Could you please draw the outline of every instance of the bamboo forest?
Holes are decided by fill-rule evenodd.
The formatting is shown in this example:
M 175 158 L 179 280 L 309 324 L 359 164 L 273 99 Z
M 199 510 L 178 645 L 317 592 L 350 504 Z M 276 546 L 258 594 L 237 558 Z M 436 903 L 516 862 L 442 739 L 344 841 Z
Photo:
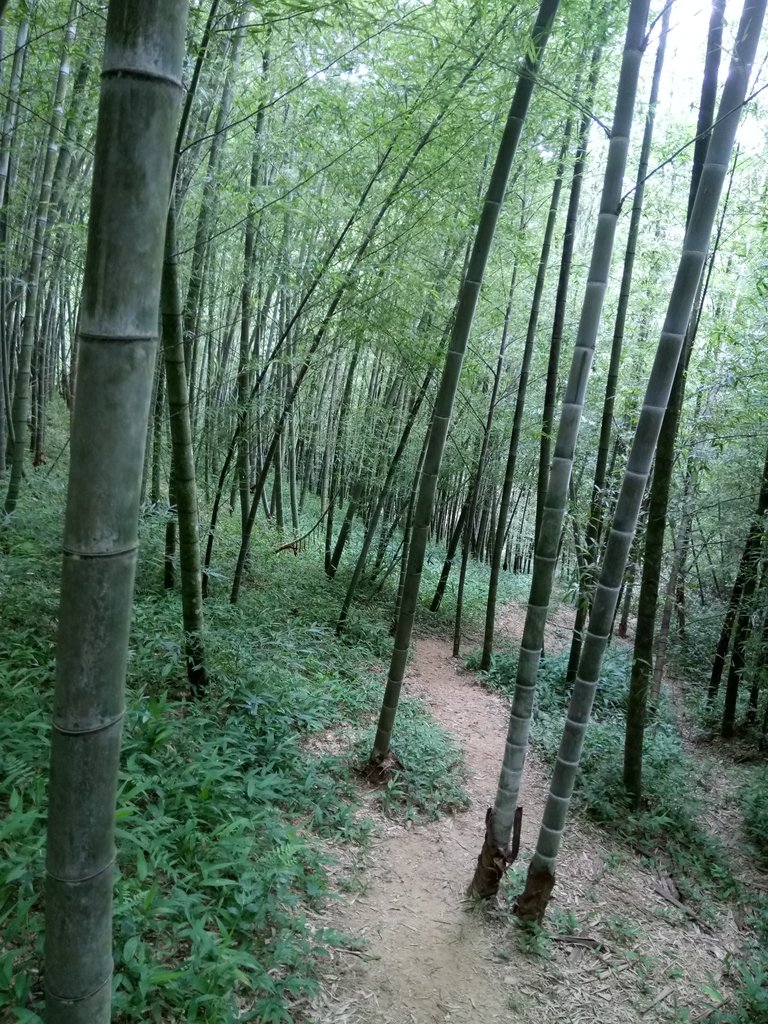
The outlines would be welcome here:
M 5 1024 L 492 1024 L 768 1024 L 768 26 L 759 0 L 0 0 L 0 1020 Z

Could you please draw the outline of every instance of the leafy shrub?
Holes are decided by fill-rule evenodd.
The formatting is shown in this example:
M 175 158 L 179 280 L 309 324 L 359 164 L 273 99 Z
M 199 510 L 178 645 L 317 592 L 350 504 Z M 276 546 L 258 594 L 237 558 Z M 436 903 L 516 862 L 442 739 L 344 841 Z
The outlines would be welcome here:
M 631 667 L 630 651 L 622 648 L 609 650 L 603 665 L 599 686 L 596 692 L 592 715 L 593 721 L 601 721 L 612 717 L 618 712 L 625 712 Z M 568 651 L 544 656 L 540 662 L 535 699 L 535 714 L 561 713 L 567 708 L 570 697 L 570 690 L 565 681 L 568 658 Z M 511 695 L 514 690 L 517 671 L 517 649 L 503 648 L 492 657 L 491 667 L 486 676 L 486 686 Z M 466 667 L 475 670 L 479 667 L 480 652 L 475 652 L 466 659 Z

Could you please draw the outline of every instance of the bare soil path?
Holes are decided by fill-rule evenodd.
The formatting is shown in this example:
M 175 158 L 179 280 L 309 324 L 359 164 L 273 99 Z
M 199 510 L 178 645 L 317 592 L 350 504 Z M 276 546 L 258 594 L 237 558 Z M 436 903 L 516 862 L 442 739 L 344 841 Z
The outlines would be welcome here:
M 566 911 L 575 918 L 577 937 L 561 935 L 545 946 L 545 956 L 529 956 L 519 949 L 521 933 L 508 915 L 475 909 L 463 899 L 481 845 L 485 810 L 495 791 L 506 731 L 507 705 L 505 698 L 481 688 L 472 674 L 460 672 L 446 641 L 428 635 L 417 639 L 405 691 L 427 701 L 437 722 L 451 731 L 465 751 L 471 806 L 466 812 L 407 829 L 378 814 L 372 794 L 367 795 L 378 831 L 362 865 L 356 851 L 341 851 L 347 877 L 361 870 L 364 884 L 330 906 L 322 923 L 348 933 L 363 950 L 337 952 L 311 1016 L 313 1024 L 423 1024 L 515 1021 L 524 1024 L 583 1024 L 594 1021 L 610 1024 L 676 1019 L 678 1007 L 687 1007 L 702 1020 L 708 1011 L 701 985 L 720 984 L 728 952 L 736 952 L 741 942 L 734 913 L 724 912 L 714 924 L 706 924 L 657 893 L 658 878 L 623 848 L 616 847 L 600 832 L 574 819 L 569 827 L 548 922 L 550 932 Z M 535 753 L 530 753 L 521 800 L 524 806 L 522 853 L 533 849 L 550 776 Z M 523 617 L 517 609 L 504 609 L 499 624 L 507 636 L 519 636 Z M 556 616 L 548 643 L 556 650 L 567 623 Z

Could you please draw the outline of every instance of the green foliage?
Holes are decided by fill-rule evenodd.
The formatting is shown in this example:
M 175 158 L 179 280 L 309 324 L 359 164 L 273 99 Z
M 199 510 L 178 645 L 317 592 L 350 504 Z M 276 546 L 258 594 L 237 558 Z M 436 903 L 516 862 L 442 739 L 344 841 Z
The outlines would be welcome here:
M 625 947 L 635 946 L 640 935 L 640 928 L 628 920 L 626 916 L 618 914 L 609 913 L 604 916 L 605 929 L 613 939 Z
M 684 681 L 683 694 L 688 715 L 706 735 L 719 736 L 723 714 L 723 705 L 730 661 L 730 652 L 726 657 L 718 693 L 714 700 L 709 701 L 708 692 L 713 658 L 727 609 L 726 603 L 713 599 L 705 607 L 691 603 L 683 638 L 674 630 L 670 635 L 670 659 L 674 664 L 677 673 Z M 746 645 L 746 670 L 738 692 L 736 712 L 739 733 L 757 742 L 759 737 L 758 725 L 762 718 L 762 709 L 751 729 L 746 724 L 755 713 L 748 704 L 753 680 L 758 682 L 760 709 L 764 707 L 767 679 L 761 646 L 762 630 L 758 628 L 757 614 Z
M 763 767 L 751 775 L 744 785 L 741 791 L 741 800 L 744 817 L 744 829 L 754 846 L 758 857 L 764 864 L 768 864 L 768 767 Z
M 440 628 L 442 632 L 452 631 L 454 622 L 461 556 L 461 548 L 457 551 L 440 608 L 436 614 L 428 611 L 442 570 L 445 554 L 445 546 L 432 545 L 428 548 L 423 572 L 418 623 L 428 628 Z M 481 628 L 485 618 L 490 570 L 488 565 L 471 558 L 468 563 L 462 605 L 462 621 L 464 632 L 470 632 Z M 497 608 L 514 601 L 525 601 L 530 584 L 530 576 L 508 572 L 500 572 L 497 600 Z
M 394 747 L 402 768 L 396 768 L 381 791 L 380 802 L 385 813 L 400 820 L 417 821 L 434 819 L 441 814 L 463 809 L 469 805 L 469 798 L 461 783 L 464 777 L 463 753 L 448 733 L 435 725 L 429 716 L 426 706 L 421 701 L 402 699 L 398 707 L 397 728 Z M 356 746 L 356 763 L 360 772 L 365 773 L 376 727 L 372 726 L 361 735 Z
M 315 902 L 326 893 L 325 860 L 309 837 L 310 832 L 361 841 L 363 833 L 342 797 L 347 790 L 339 757 L 311 758 L 303 748 L 301 734 L 320 725 L 321 708 L 313 720 L 298 714 L 296 704 L 285 713 L 272 715 L 281 695 L 273 690 L 265 700 L 258 683 L 209 708 L 147 700 L 132 712 L 125 743 L 125 769 L 118 810 L 121 875 L 116 896 L 117 1008 L 131 1020 L 141 1014 L 149 993 L 168 993 L 169 1002 L 189 1020 L 235 1020 L 232 993 L 247 991 L 251 1019 L 278 1021 L 291 1019 L 286 1008 L 294 998 L 312 990 L 311 957 L 327 947 L 326 935 L 308 933 L 299 905 Z M 183 954 L 183 967 L 168 969 Z M 290 807 L 290 824 L 282 810 Z
M 765 951 L 755 947 L 745 960 L 734 960 L 726 972 L 735 987 L 735 991 L 730 995 L 724 987 L 713 980 L 701 989 L 713 1009 L 706 1019 L 714 1024 L 768 1024 L 768 961 L 765 955 Z M 684 1020 L 691 1020 L 691 1016 L 685 1016 Z
M 713 984 L 706 994 L 717 1007 L 710 1019 L 718 1024 L 768 1024 L 768 899 L 763 895 L 752 899 L 747 910 L 747 924 L 751 929 L 751 936 L 739 959 L 727 959 L 725 975 L 734 988 L 729 997 L 720 985 Z
M 549 932 L 536 922 L 518 922 L 518 929 L 516 937 L 516 945 L 519 952 L 528 957 L 534 958 L 549 959 L 551 955 L 551 938 Z
M 600 683 L 596 693 L 592 713 L 593 721 L 600 722 L 626 710 L 628 675 L 630 667 L 628 652 L 623 649 L 609 651 L 604 662 Z M 570 693 L 565 681 L 565 670 L 568 658 L 567 652 L 543 656 L 540 664 L 537 682 L 536 712 L 544 715 L 564 711 L 568 705 Z M 501 648 L 492 657 L 491 667 L 486 677 L 488 687 L 509 694 L 513 693 L 517 672 L 517 648 Z M 469 656 L 466 663 L 468 668 L 475 670 L 479 669 L 480 651 Z
M 332 721 L 331 702 L 313 701 L 310 688 L 297 689 L 297 679 L 276 673 L 267 692 L 256 675 L 243 677 L 238 690 L 203 707 L 159 696 L 134 699 L 126 723 L 117 834 L 119 875 L 115 898 L 115 1012 L 117 1020 L 290 1021 L 290 1004 L 314 990 L 313 962 L 335 940 L 332 934 L 308 930 L 303 909 L 327 895 L 326 860 L 314 835 L 362 842 L 368 827 L 354 817 L 347 770 L 341 755 L 312 756 L 305 737 Z M 6 956 L 0 979 L 0 1007 L 25 1007 L 37 957 L 44 815 L 44 777 L 50 709 L 28 677 L 11 683 L 13 715 L 2 717 L 3 789 L 10 811 L 0 831 L 0 917 L 6 940 L 16 951 Z M 239 1017 L 233 996 L 247 1012 Z
M 486 901 L 479 901 L 479 906 L 484 913 L 490 911 L 493 916 L 502 920 L 513 931 L 515 948 L 518 952 L 527 957 L 549 959 L 551 955 L 551 932 L 535 922 L 521 921 L 515 914 L 515 904 L 525 888 L 528 866 L 525 861 L 518 861 L 504 874 L 498 896 L 498 902 L 490 904 Z M 565 912 L 557 907 L 550 918 L 555 934 L 574 934 L 579 924 L 572 911 Z M 505 960 L 512 959 L 512 955 L 502 949 L 497 951 L 499 958 Z
M 511 911 L 525 887 L 527 874 L 527 864 L 519 860 L 503 876 L 499 896 L 501 911 Z
M 364 843 L 371 823 L 359 817 L 348 751 L 334 730 L 370 717 L 380 701 L 378 656 L 391 645 L 380 606 L 358 613 L 352 633 L 341 644 L 331 628 L 339 597 L 314 559 L 294 564 L 292 555 L 274 554 L 274 534 L 259 535 L 252 564 L 259 564 L 259 587 L 246 586 L 239 606 L 228 605 L 223 589 L 206 603 L 207 642 L 213 681 L 205 703 L 188 703 L 181 654 L 179 597 L 160 590 L 161 534 L 156 516 L 145 520 L 129 662 L 129 688 L 117 822 L 118 874 L 115 897 L 115 1021 L 290 1021 L 316 985 L 316 963 L 341 937 L 309 924 L 306 915 L 328 897 L 326 840 Z M 1 534 L 0 591 L 3 597 L 0 675 L 5 710 L 0 720 L 0 802 L 9 809 L 0 826 L 0 1017 L 32 1022 L 41 1003 L 40 978 L 45 797 L 59 565 L 56 510 L 41 502 Z M 431 723 L 423 705 L 404 705 L 402 757 L 419 768 L 394 780 L 384 799 L 391 812 L 410 819 L 462 804 L 467 800 L 454 779 L 459 753 Z M 227 528 L 218 555 L 229 558 L 235 541 Z
M 558 907 L 554 907 L 550 914 L 551 923 L 556 933 L 562 935 L 575 935 L 579 926 L 579 922 L 575 914 L 572 910 L 565 911 Z
M 717 641 L 718 633 L 726 611 L 725 603 L 711 597 L 705 608 L 693 604 L 686 617 L 685 631 L 683 636 L 676 630 L 670 630 L 669 654 L 680 674 L 696 682 L 697 688 L 703 697 L 706 692 L 713 654 Z

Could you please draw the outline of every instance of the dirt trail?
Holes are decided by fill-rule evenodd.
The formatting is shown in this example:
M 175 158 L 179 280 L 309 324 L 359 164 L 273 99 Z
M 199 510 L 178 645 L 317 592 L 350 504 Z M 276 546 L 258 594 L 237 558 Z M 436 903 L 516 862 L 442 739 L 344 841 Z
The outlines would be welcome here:
M 509 918 L 472 909 L 463 899 L 481 843 L 485 810 L 495 791 L 506 731 L 507 705 L 503 698 L 479 687 L 473 674 L 459 672 L 446 642 L 431 636 L 416 639 L 415 655 L 405 682 L 407 692 L 428 702 L 437 721 L 452 732 L 465 751 L 471 804 L 469 811 L 409 829 L 380 816 L 372 803 L 370 811 L 380 828 L 364 864 L 354 864 L 352 851 L 342 852 L 346 873 L 362 870 L 364 886 L 330 907 L 323 923 L 339 929 L 363 944 L 363 952 L 337 952 L 311 1016 L 313 1024 L 470 1024 L 512 1020 L 528 1024 L 582 1024 L 591 1020 L 611 1024 L 670 1019 L 678 1005 L 706 1010 L 701 985 L 719 981 L 727 953 L 741 945 L 738 930 L 730 913 L 710 929 L 653 891 L 658 879 L 626 851 L 612 848 L 600 833 L 574 820 L 569 827 L 548 922 L 551 931 L 556 908 L 573 913 L 582 944 L 561 936 L 551 943 L 548 956 L 527 956 L 518 949 L 520 932 Z M 524 807 L 522 852 L 533 850 L 548 783 L 548 773 L 535 754 L 529 756 L 521 801 Z M 518 611 L 506 609 L 500 622 L 507 636 L 518 636 L 523 622 Z M 549 644 L 557 650 L 560 623 L 556 622 Z

